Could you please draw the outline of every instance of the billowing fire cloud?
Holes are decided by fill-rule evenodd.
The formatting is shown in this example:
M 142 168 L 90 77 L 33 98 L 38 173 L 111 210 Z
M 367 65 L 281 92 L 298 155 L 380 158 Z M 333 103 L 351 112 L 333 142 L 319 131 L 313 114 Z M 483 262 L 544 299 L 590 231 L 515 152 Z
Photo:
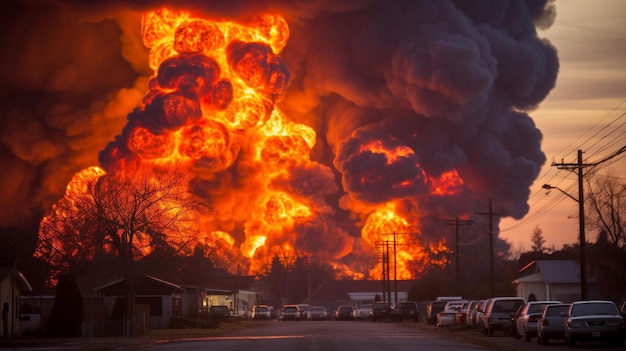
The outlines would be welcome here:
M 123 31 L 120 54 L 137 76 L 129 85 L 127 72 L 117 72 L 127 88 L 112 95 L 113 83 L 98 90 L 86 84 L 70 84 L 88 78 L 68 69 L 49 86 L 62 92 L 79 88 L 99 95 L 106 103 L 71 110 L 72 104 L 52 104 L 44 123 L 33 123 L 34 133 L 23 133 L 19 123 L 4 123 L 3 140 L 13 157 L 44 168 L 38 199 L 46 206 L 76 171 L 94 165 L 94 150 L 99 152 L 99 162 L 106 172 L 117 172 L 129 163 L 167 164 L 173 162 L 185 164 L 193 175 L 192 189 L 215 205 L 215 217 L 198 220 L 204 231 L 201 241 L 221 240 L 232 245 L 231 260 L 246 263 L 253 274 L 273 256 L 316 255 L 331 261 L 348 276 L 380 276 L 380 263 L 358 270 L 353 263 L 378 253 L 380 243 L 395 236 L 400 278 L 415 276 L 447 246 L 440 219 L 467 216 L 490 197 L 518 219 L 526 213 L 529 188 L 545 159 L 540 147 L 541 134 L 525 111 L 536 107 L 554 86 L 558 65 L 555 48 L 537 36 L 536 26 L 549 24 L 553 14 L 550 0 L 527 3 L 512 1 L 404 1 L 319 1 L 304 7 L 286 2 L 177 2 L 177 7 L 119 9 L 103 0 L 102 12 L 69 1 L 59 17 L 64 19 L 67 10 L 89 17 L 93 26 L 112 27 L 111 18 Z M 88 147 L 80 148 L 58 135 L 45 136 L 45 128 L 64 129 L 71 140 L 91 140 Z M 26 76 L 20 86 L 36 86 L 40 81 Z M 34 137 L 41 138 L 36 147 L 27 147 Z M 15 107 L 10 116 L 22 111 Z

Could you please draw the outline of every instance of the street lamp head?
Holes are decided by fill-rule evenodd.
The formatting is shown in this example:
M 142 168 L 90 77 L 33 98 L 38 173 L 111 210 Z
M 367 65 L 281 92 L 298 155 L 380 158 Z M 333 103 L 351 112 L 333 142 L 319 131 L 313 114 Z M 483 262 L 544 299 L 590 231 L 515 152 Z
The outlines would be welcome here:
M 554 189 L 554 187 L 548 184 L 544 184 L 543 186 L 542 184 L 542 188 L 548 190 Z

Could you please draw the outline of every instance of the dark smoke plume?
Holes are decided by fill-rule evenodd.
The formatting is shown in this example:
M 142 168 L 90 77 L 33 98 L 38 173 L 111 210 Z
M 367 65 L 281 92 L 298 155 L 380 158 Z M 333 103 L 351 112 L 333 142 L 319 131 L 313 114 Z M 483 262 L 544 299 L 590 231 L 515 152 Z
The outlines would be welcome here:
M 302 233 L 324 232 L 320 238 L 299 239 L 317 250 L 333 237 L 330 233 L 359 237 L 360 225 L 372 208 L 391 200 L 402 203 L 401 213 L 419 223 L 418 231 L 435 234 L 436 219 L 468 215 L 490 198 L 516 219 L 528 213 L 529 188 L 546 159 L 541 149 L 542 135 L 529 115 L 554 87 L 559 66 L 556 49 L 536 31 L 551 25 L 555 15 L 553 1 L 488 0 L 300 1 L 143 1 L 58 1 L 16 1 L 3 3 L 2 54 L 0 98 L 2 146 L 0 156 L 4 171 L 0 177 L 2 223 L 10 224 L 16 212 L 28 214 L 47 209 L 62 195 L 65 186 L 75 172 L 98 163 L 98 154 L 121 133 L 128 120 L 142 117 L 131 113 L 149 89 L 148 50 L 143 45 L 139 34 L 141 11 L 170 5 L 215 19 L 245 20 L 260 12 L 282 13 L 288 22 L 291 35 L 280 57 L 290 73 L 288 90 L 274 92 L 280 107 L 290 119 L 315 128 L 318 141 L 311 153 L 315 169 L 294 169 L 295 177 L 276 186 L 311 195 L 321 208 L 326 208 L 325 217 L 316 218 L 317 224 L 302 224 Z M 454 169 L 463 182 L 450 196 L 433 196 L 433 180 Z M 388 149 L 407 148 L 413 152 L 390 167 L 383 155 L 361 148 L 375 139 Z M 243 216 L 233 204 L 231 212 L 220 217 L 233 228 Z M 216 183 L 236 185 L 237 169 L 230 178 L 215 179 Z M 171 128 L 183 122 L 163 116 Z M 241 192 L 255 184 L 237 184 Z M 167 104 L 168 97 L 155 97 L 158 103 Z M 343 248 L 333 254 L 336 258 L 347 253 Z M 228 102 L 228 86 L 221 95 Z M 245 159 L 236 164 L 245 170 Z

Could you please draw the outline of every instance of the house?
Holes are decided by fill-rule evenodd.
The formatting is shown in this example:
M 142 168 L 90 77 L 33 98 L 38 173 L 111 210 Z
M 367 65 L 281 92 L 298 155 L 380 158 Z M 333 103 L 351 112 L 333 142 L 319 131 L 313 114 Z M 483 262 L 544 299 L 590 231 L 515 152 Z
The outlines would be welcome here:
M 14 266 L 9 267 L 0 267 L 0 301 L 1 305 L 0 334 L 3 338 L 12 338 L 20 335 L 20 308 L 20 297 L 23 293 L 27 293 L 32 291 L 31 285 L 22 273 L 18 271 Z
M 172 317 L 183 315 L 181 298 L 185 289 L 178 285 L 149 275 L 136 276 L 134 283 L 135 291 L 135 307 L 134 330 L 137 335 L 152 329 L 168 328 Z M 103 310 L 103 319 L 99 321 L 89 321 L 83 333 L 87 336 L 113 336 L 126 335 L 127 321 L 126 310 L 126 302 L 129 286 L 125 279 L 119 278 L 99 286 L 94 289 Z
M 519 271 L 521 277 L 512 282 L 516 286 L 517 292 L 517 296 L 527 299 L 533 294 L 537 300 L 557 300 L 565 302 L 571 302 L 581 298 L 580 278 L 580 269 L 578 263 L 572 260 L 538 260 L 530 263 Z
M 260 303 L 261 295 L 254 288 L 254 276 L 215 276 L 203 282 L 202 286 L 194 285 L 181 285 L 185 290 L 182 296 L 183 316 L 193 316 L 198 313 L 205 312 L 212 306 L 221 305 L 225 305 L 232 311 L 233 315 L 241 317 L 247 317 L 253 305 Z

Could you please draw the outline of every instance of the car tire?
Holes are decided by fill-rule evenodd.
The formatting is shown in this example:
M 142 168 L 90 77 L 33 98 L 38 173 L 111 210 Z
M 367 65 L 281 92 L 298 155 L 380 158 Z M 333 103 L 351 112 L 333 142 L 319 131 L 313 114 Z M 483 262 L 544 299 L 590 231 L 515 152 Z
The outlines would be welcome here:
M 531 336 L 526 330 L 525 328 L 524 330 L 524 339 L 526 342 L 530 342 L 531 338 Z

